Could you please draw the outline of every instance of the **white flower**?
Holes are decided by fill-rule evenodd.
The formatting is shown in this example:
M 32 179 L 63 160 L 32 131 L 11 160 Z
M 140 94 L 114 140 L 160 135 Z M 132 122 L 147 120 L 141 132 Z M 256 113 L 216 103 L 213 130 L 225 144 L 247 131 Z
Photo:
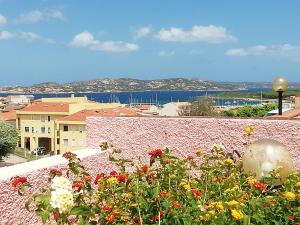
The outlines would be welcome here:
M 72 185 L 70 181 L 66 178 L 61 176 L 55 176 L 53 180 L 52 179 L 52 183 L 51 188 L 55 190 L 62 189 L 68 190 L 71 191 L 72 189 Z
M 64 213 L 67 212 L 73 207 L 74 203 L 73 195 L 71 191 L 63 189 L 58 189 L 56 190 L 51 192 L 51 199 L 50 203 L 51 207 L 56 208 L 58 209 L 60 213 Z

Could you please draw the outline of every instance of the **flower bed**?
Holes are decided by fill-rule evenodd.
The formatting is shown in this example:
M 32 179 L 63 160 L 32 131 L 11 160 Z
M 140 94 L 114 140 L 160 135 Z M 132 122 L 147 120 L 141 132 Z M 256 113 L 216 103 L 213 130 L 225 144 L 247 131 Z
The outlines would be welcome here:
M 48 189 L 44 189 L 30 198 L 26 206 L 29 210 L 31 205 L 35 206 L 36 214 L 42 218 L 43 222 L 54 221 L 58 224 L 175 224 L 284 224 L 300 224 L 300 171 L 293 171 L 281 186 L 273 186 L 274 180 L 278 179 L 279 171 L 274 171 L 262 181 L 256 180 L 252 174 L 246 174 L 243 170 L 241 160 L 226 157 L 223 147 L 214 146 L 209 154 L 198 149 L 194 154 L 182 159 L 175 157 L 168 148 L 151 150 L 148 154 L 149 164 L 133 164 L 130 160 L 119 158 L 118 149 L 113 149 L 109 159 L 118 166 L 119 170 L 104 174 L 99 174 L 95 177 L 91 177 L 74 153 L 67 153 L 63 155 L 69 162 L 69 170 L 65 175 L 59 170 L 49 170 L 49 177 L 50 184 Z M 16 177 L 11 182 L 21 194 L 26 194 L 26 187 L 30 185 L 26 178 Z M 252 131 L 246 129 L 246 133 Z

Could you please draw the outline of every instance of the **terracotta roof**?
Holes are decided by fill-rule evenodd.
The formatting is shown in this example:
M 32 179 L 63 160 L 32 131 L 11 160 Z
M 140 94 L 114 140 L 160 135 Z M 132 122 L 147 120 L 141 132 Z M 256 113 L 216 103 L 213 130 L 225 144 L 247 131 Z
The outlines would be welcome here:
M 85 121 L 87 116 L 136 116 L 138 115 L 135 110 L 128 108 L 123 108 L 119 107 L 121 108 L 106 109 L 92 110 L 83 110 L 68 116 L 67 116 L 60 120 L 62 121 Z
M 0 120 L 7 121 L 15 121 L 16 119 L 16 113 L 14 110 L 12 111 L 0 113 Z
M 33 103 L 28 105 L 20 111 L 39 112 L 69 112 L 69 103 L 61 102 L 35 102 Z
M 136 108 L 138 108 L 140 110 L 149 110 L 151 106 L 152 105 L 137 105 Z

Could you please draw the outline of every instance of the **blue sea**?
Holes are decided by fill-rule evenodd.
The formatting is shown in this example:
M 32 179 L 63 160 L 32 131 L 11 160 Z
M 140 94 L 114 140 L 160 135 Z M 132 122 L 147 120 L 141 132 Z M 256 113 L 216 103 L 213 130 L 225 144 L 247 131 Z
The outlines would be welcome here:
M 104 103 L 115 102 L 119 102 L 123 104 L 131 104 L 129 103 L 138 104 L 144 103 L 149 104 L 156 104 L 161 105 L 169 102 L 186 101 L 191 101 L 195 99 L 200 96 L 205 96 L 205 95 L 221 93 L 225 91 L 139 91 L 137 92 L 112 92 L 90 93 L 75 93 L 75 97 L 87 96 L 90 100 Z M 220 106 L 231 105 L 249 105 L 258 104 L 258 101 L 248 101 L 236 99 L 228 99 L 216 98 L 214 100 L 216 105 L 222 105 Z M 47 97 L 68 97 L 72 94 L 31 94 L 37 99 Z M 256 92 L 270 89 L 264 89 L 252 88 L 254 89 L 242 90 L 248 92 Z M 12 94 L 0 93 L 0 96 L 4 97 Z

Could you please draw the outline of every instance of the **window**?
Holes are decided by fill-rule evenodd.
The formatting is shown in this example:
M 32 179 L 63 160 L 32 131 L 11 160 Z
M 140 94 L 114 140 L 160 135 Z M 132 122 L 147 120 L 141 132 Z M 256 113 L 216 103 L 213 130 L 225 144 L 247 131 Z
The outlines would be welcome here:
M 84 127 L 82 126 L 79 127 L 79 132 L 82 133 L 84 129 Z
M 29 127 L 25 127 L 25 131 L 26 133 L 29 132 Z
M 41 122 L 45 122 L 45 115 L 41 115 Z
M 45 132 L 45 127 L 41 127 L 41 133 L 44 134 Z
M 64 146 L 68 146 L 68 139 L 63 139 Z
M 34 115 L 31 115 L 31 120 L 34 120 Z
M 80 147 L 84 146 L 84 142 L 83 139 L 79 139 L 79 145 Z
M 76 143 L 75 139 L 72 139 L 72 146 L 75 146 L 76 144 Z
M 59 146 L 60 142 L 60 139 L 58 137 L 57 139 L 57 143 Z
M 51 116 L 48 116 L 48 122 L 52 121 L 51 120 Z
M 48 132 L 50 135 L 51 131 L 51 128 L 49 126 L 48 128 Z
M 36 132 L 35 131 L 34 127 L 31 127 L 32 133 Z
M 64 125 L 63 127 L 63 131 L 66 132 L 68 132 L 69 128 L 68 125 Z

